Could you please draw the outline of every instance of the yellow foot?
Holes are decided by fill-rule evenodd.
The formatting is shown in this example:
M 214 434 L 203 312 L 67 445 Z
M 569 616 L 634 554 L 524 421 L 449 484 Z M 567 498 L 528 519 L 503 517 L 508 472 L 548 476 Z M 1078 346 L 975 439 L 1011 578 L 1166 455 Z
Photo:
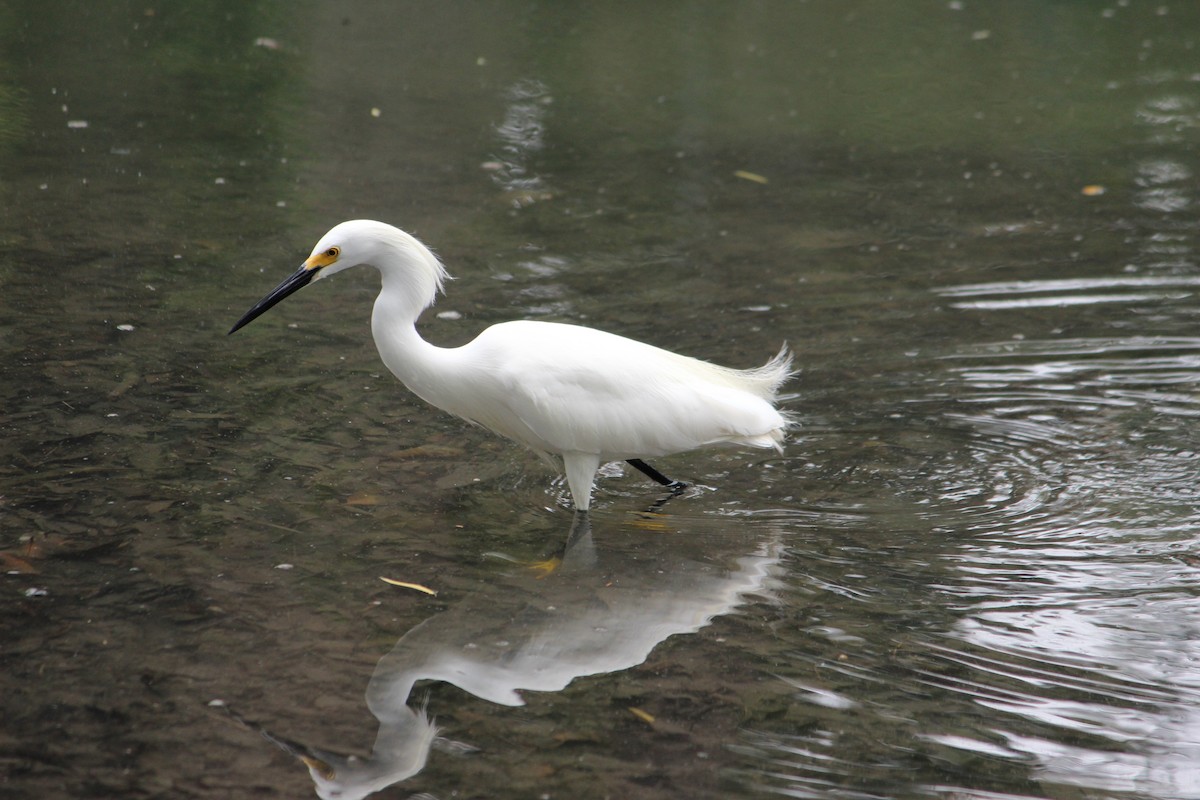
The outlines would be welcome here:
M 530 562 L 524 566 L 534 573 L 536 578 L 540 580 L 554 573 L 562 563 L 562 559 L 556 555 L 545 560 Z

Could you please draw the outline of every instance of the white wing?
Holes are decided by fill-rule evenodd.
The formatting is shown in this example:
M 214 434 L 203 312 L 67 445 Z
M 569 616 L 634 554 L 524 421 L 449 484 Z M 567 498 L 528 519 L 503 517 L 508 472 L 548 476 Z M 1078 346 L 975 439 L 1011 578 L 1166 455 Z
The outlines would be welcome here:
M 460 387 L 456 396 L 443 407 L 540 451 L 597 453 L 607 460 L 663 455 L 721 442 L 778 448 L 788 422 L 771 404 L 777 384 L 787 377 L 789 359 L 784 352 L 763 369 L 743 371 L 724 368 L 590 328 L 554 323 L 519 321 L 492 326 L 467 345 L 454 351 L 462 373 L 476 376 L 470 388 Z

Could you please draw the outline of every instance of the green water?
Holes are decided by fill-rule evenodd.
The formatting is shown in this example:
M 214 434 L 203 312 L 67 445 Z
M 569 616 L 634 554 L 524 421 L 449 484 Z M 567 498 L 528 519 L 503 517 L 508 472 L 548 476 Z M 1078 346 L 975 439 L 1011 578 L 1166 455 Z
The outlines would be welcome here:
M 0 794 L 11 798 L 302 797 L 340 785 L 343 796 L 525 798 L 1200 798 L 1200 701 L 1196 469 L 1200 462 L 1195 191 L 1200 113 L 1199 6 L 1183 2 L 879 2 L 846 3 L 0 3 L 0 731 Z M 784 456 L 727 450 L 677 455 L 658 466 L 696 486 L 653 511 L 657 488 L 628 469 L 606 468 L 586 531 L 574 525 L 566 484 L 536 456 L 423 405 L 385 372 L 368 334 L 375 275 L 356 270 L 304 290 L 232 338 L 228 326 L 293 269 L 330 225 L 362 216 L 410 229 L 435 249 L 456 278 L 420 328 L 435 343 L 463 343 L 488 324 L 516 317 L 580 322 L 736 367 L 760 364 L 788 340 L 802 369 L 784 404 L 801 422 Z

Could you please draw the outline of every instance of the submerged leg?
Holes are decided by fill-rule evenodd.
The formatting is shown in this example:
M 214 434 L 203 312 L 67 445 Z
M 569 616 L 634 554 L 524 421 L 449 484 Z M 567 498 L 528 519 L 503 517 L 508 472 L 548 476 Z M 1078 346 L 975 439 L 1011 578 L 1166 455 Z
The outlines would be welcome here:
M 626 462 L 656 482 L 677 492 L 687 487 L 686 483 L 668 478 L 660 472 L 645 462 L 640 459 L 628 459 Z
M 598 454 L 573 452 L 564 454 L 563 458 L 567 480 L 577 511 L 588 512 L 590 505 L 590 497 L 596 473 L 599 467 L 600 459 Z

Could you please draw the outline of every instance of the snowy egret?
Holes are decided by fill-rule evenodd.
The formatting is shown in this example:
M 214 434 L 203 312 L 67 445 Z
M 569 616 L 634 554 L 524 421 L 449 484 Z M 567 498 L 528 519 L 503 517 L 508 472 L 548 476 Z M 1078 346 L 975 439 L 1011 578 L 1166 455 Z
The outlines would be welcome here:
M 383 280 L 372 314 L 372 332 L 379 354 L 390 371 L 414 393 L 432 405 L 527 446 L 553 463 L 552 455 L 561 456 L 576 509 L 587 512 L 597 470 L 602 462 L 624 460 L 661 484 L 677 490 L 685 485 L 667 478 L 642 460 L 718 443 L 781 450 L 789 419 L 775 408 L 776 391 L 791 374 L 791 356 L 786 345 L 764 366 L 746 370 L 732 369 L 674 353 L 610 333 L 571 324 L 536 321 L 514 321 L 492 325 L 467 344 L 453 348 L 441 348 L 423 340 L 414 326 L 421 313 L 433 304 L 448 275 L 439 260 L 416 238 L 390 225 L 367 219 L 340 223 L 323 236 L 299 269 L 245 313 L 230 330 L 231 334 L 310 282 L 358 265 L 374 266 Z

